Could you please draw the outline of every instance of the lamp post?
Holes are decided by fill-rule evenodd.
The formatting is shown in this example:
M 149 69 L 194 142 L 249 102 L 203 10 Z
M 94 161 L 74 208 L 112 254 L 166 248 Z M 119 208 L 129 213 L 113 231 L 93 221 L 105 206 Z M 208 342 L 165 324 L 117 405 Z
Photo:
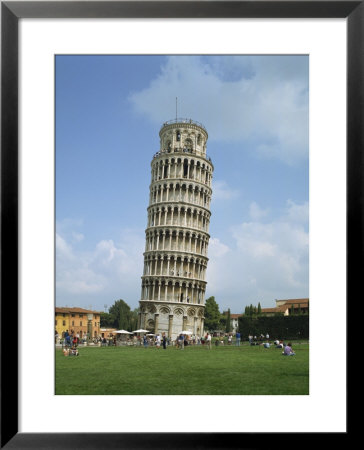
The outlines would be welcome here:
M 87 328 L 87 333 L 88 338 L 87 340 L 89 346 L 91 340 L 92 334 L 92 324 L 93 314 L 87 314 L 88 323 Z

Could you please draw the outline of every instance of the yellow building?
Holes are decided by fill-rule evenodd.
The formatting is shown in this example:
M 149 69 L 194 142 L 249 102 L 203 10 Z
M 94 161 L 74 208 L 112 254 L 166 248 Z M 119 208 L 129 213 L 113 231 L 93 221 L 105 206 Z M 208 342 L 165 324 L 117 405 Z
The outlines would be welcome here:
M 61 337 L 63 337 L 66 330 L 70 333 L 78 334 L 80 338 L 86 337 L 88 332 L 88 326 L 90 326 L 91 334 L 90 338 L 100 337 L 100 312 L 76 307 L 72 308 L 64 307 L 55 307 L 55 332 Z

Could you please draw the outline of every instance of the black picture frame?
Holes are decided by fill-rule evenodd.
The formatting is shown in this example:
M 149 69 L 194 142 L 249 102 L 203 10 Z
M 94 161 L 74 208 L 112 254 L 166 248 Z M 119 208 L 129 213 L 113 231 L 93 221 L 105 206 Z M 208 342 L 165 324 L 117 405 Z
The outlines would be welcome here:
M 360 289 L 363 270 L 363 159 L 364 139 L 363 135 L 364 105 L 364 1 L 313 0 L 299 1 L 237 1 L 5 1 L 1 3 L 1 230 L 1 448 L 31 449 L 35 448 L 70 449 L 80 448 L 99 449 L 106 448 L 115 449 L 214 448 L 258 448 L 263 446 L 270 449 L 275 439 L 282 449 L 290 443 L 296 445 L 297 436 L 292 438 L 289 433 L 268 434 L 244 433 L 167 433 L 129 433 L 68 433 L 65 425 L 65 433 L 18 433 L 18 346 L 13 343 L 10 347 L 5 345 L 6 336 L 18 336 L 18 326 L 16 320 L 18 313 L 18 185 L 19 181 L 18 166 L 18 24 L 20 18 L 235 18 L 347 18 L 347 230 L 347 290 L 346 307 Z M 306 433 L 300 436 L 300 446 L 313 437 L 318 445 L 319 434 Z M 349 437 L 349 414 L 347 414 L 347 432 L 335 435 L 336 444 Z M 327 444 L 327 437 L 323 432 L 323 439 Z

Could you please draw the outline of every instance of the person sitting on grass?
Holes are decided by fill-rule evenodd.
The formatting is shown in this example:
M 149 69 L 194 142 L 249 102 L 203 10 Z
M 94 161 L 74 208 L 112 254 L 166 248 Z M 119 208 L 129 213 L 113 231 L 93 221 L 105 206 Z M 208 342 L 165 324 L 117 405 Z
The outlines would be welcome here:
M 76 346 L 72 346 L 72 347 L 68 349 L 68 355 L 71 356 L 79 356 L 79 353 Z M 66 354 L 65 356 L 67 356 Z
M 64 348 L 63 351 L 64 356 L 69 356 L 69 348 Z
M 292 356 L 296 354 L 295 353 L 292 348 L 292 344 L 290 343 L 289 342 L 287 346 L 285 346 L 283 353 L 282 351 L 282 355 L 288 356 Z

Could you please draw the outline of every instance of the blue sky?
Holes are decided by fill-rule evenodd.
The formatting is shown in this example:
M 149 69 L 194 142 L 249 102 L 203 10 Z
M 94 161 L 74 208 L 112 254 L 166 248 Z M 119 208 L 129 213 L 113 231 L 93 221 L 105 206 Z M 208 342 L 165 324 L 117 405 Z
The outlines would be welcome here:
M 209 134 L 207 153 L 213 161 L 214 167 L 206 298 L 213 294 L 221 310 L 229 308 L 235 313 L 243 312 L 245 305 L 261 303 L 262 307 L 273 307 L 277 298 L 299 298 L 308 296 L 308 193 L 309 189 L 308 156 L 308 56 L 167 56 L 163 55 L 135 56 L 56 56 L 56 305 L 61 306 L 81 306 L 102 310 L 121 297 L 133 308 L 137 307 L 140 296 L 150 178 L 150 163 L 154 154 L 159 148 L 159 130 L 163 122 L 175 118 L 175 100 L 178 96 L 178 116 L 192 119 L 204 124 Z

